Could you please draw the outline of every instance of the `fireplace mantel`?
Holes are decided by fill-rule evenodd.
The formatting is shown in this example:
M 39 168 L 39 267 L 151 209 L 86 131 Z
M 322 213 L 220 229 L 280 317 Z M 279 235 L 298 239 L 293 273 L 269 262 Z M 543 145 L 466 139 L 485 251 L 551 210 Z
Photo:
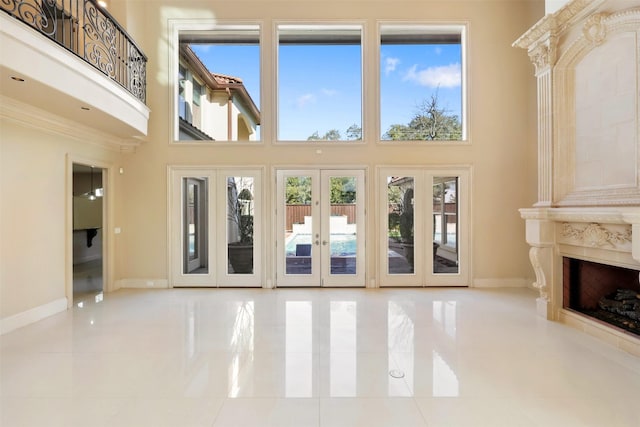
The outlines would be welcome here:
M 569 257 L 636 270 L 640 270 L 640 119 L 639 111 L 640 51 L 640 8 L 637 1 L 621 0 L 573 0 L 551 15 L 547 15 L 514 43 L 515 47 L 526 49 L 534 66 L 538 89 L 538 199 L 532 207 L 519 210 L 526 223 L 526 241 L 531 246 L 530 258 L 536 277 L 533 286 L 541 292 L 536 302 L 538 313 L 546 319 L 564 321 L 640 355 L 640 340 L 564 310 L 562 302 L 562 257 Z

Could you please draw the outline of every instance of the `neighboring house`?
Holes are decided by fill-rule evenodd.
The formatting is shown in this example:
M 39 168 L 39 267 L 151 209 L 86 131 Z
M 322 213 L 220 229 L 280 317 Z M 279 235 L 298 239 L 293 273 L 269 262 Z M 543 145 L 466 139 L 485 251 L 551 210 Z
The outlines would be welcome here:
M 187 43 L 181 43 L 179 51 L 180 58 L 179 71 L 179 140 L 253 141 L 257 139 L 257 129 L 260 124 L 260 112 L 254 102 L 240 78 L 210 72 Z

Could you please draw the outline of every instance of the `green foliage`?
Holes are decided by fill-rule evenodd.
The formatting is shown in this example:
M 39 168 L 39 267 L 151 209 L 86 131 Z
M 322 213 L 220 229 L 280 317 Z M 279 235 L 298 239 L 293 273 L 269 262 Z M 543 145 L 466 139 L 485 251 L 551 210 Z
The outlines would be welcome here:
M 253 215 L 240 215 L 240 237 L 241 235 L 240 242 L 242 244 L 252 244 L 253 242 L 254 227 L 253 226 Z
M 407 189 L 404 194 L 399 215 L 399 229 L 401 237 L 403 243 L 413 243 L 414 237 L 414 220 L 413 197 L 413 189 Z
M 349 127 L 346 132 L 347 138 L 349 140 L 362 140 L 362 128 L 356 124 L 355 123 Z
M 308 177 L 288 177 L 286 187 L 286 204 L 297 204 L 306 205 L 311 204 L 311 179 Z
M 326 132 L 323 136 L 319 136 L 319 135 L 318 131 L 315 132 L 310 136 L 306 139 L 309 141 L 323 140 L 330 141 L 337 141 L 341 140 L 341 136 L 339 131 L 335 129 L 333 129 Z
M 356 196 L 355 179 L 352 177 L 333 177 L 330 181 L 330 204 L 353 204 L 356 200 Z
M 336 129 L 332 129 L 327 131 L 324 135 L 320 136 L 318 131 L 316 131 L 311 135 L 307 139 L 307 141 L 339 141 L 343 140 L 340 131 Z M 356 124 L 352 124 L 346 131 L 347 140 L 362 140 L 362 131 L 361 127 Z

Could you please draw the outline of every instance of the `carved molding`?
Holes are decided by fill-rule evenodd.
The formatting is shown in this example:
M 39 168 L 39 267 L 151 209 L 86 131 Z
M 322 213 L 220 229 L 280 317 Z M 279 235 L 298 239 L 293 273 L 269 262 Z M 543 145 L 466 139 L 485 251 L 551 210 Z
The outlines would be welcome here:
M 598 223 L 591 223 L 583 228 L 576 227 L 569 223 L 563 223 L 561 232 L 561 236 L 570 239 L 580 241 L 584 246 L 595 247 L 609 247 L 616 248 L 619 244 L 631 243 L 632 239 L 632 230 L 631 226 L 626 226 L 623 232 L 618 232 L 610 230 Z
M 554 13 L 545 16 L 512 44 L 512 46 L 526 49 L 530 49 L 534 43 L 538 42 L 549 35 L 557 36 L 581 17 L 581 13 L 585 11 L 588 6 L 591 10 L 600 5 L 604 0 L 575 0 L 570 2 Z
M 550 251 L 550 248 L 532 247 L 529 252 L 530 261 L 534 270 L 536 277 L 536 281 L 532 284 L 534 288 L 538 289 L 540 296 L 543 300 L 549 301 L 549 297 L 548 293 L 546 276 L 544 269 L 542 265 L 541 258 L 547 255 L 544 253 Z
M 557 57 L 557 38 L 550 34 L 547 38 L 530 49 L 528 53 L 531 60 L 535 67 L 536 76 L 555 64 Z
M 593 44 L 597 46 L 602 44 L 606 37 L 607 33 L 607 29 L 604 20 L 611 14 L 602 12 L 594 14 L 589 17 L 584 24 L 583 29 L 583 34 L 586 39 Z

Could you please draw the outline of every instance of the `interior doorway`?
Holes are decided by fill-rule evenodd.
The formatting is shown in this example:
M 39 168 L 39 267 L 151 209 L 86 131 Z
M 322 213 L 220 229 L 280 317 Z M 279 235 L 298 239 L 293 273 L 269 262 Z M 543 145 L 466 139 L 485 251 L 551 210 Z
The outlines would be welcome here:
M 73 207 L 73 234 L 72 238 L 73 252 L 73 299 L 74 303 L 88 297 L 93 298 L 103 293 L 104 287 L 104 275 L 103 214 L 104 189 L 103 180 L 103 169 L 96 166 L 73 163 L 72 203 Z

